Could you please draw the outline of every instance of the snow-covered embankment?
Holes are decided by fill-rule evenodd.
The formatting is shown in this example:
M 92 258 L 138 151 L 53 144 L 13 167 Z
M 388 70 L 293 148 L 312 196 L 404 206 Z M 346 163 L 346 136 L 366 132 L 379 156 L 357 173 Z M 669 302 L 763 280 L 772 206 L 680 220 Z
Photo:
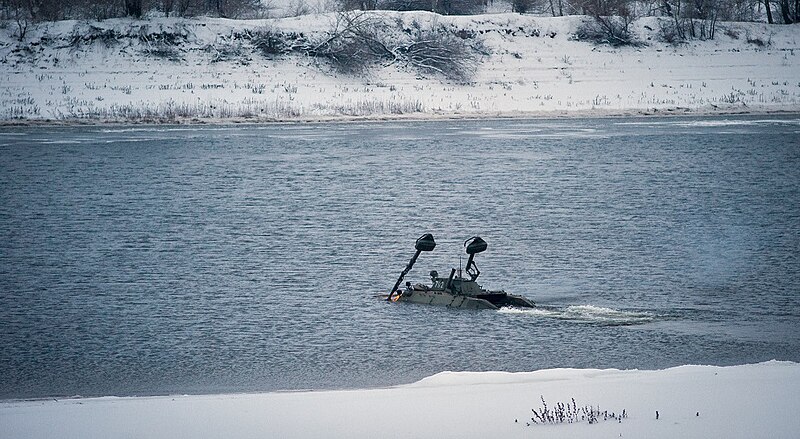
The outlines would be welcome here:
M 212 120 L 294 120 L 348 117 L 435 117 L 640 114 L 697 112 L 800 111 L 800 33 L 797 26 L 750 23 L 719 23 L 715 39 L 674 45 L 661 42 L 657 18 L 639 19 L 633 26 L 643 46 L 617 48 L 574 40 L 575 31 L 585 17 L 546 18 L 508 14 L 453 17 L 420 12 L 378 12 L 382 20 L 404 31 L 432 25 L 444 26 L 478 40 L 486 49 L 470 82 L 461 83 L 433 74 L 423 74 L 401 63 L 379 66 L 360 76 L 337 73 L 321 58 L 295 54 L 265 55 L 243 36 L 266 31 L 320 40 L 335 24 L 335 14 L 269 20 L 155 19 L 144 21 L 118 19 L 92 23 L 69 21 L 43 24 L 30 31 L 22 43 L 13 39 L 13 26 L 0 30 L 0 120 L 110 120 L 115 121 Z
M 386 389 L 233 395 L 76 399 L 0 403 L 0 438 L 79 438 L 83 439 L 207 437 L 253 438 L 276 437 L 307 438 L 333 437 L 352 438 L 396 437 L 477 438 L 621 438 L 795 438 L 800 430 L 800 364 L 774 361 L 755 365 L 727 367 L 685 366 L 659 371 L 632 371 L 561 369 L 522 373 L 442 373 L 407 386 Z M 580 413 L 575 422 L 533 424 L 533 409 L 542 414 L 542 398 L 548 406 L 547 412 L 555 414 L 557 402 L 576 407 Z M 588 406 L 599 410 L 598 422 L 589 424 L 582 416 Z

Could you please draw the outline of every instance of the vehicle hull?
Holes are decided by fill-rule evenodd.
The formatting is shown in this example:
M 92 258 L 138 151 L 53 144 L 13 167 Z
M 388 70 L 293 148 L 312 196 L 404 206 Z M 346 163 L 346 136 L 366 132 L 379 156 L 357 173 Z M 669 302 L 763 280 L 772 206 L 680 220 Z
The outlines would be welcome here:
M 476 296 L 472 296 L 461 294 L 453 294 L 448 292 L 433 290 L 423 290 L 415 289 L 410 291 L 405 291 L 397 297 L 396 301 L 416 303 L 466 309 L 498 309 L 502 307 L 516 307 L 531 308 L 535 306 L 531 301 L 521 296 L 511 295 L 504 292 L 489 292 Z

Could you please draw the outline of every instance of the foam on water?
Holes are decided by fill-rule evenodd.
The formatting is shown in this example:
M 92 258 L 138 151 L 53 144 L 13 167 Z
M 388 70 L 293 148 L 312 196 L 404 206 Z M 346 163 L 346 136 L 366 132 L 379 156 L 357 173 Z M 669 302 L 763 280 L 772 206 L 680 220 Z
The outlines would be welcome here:
M 78 140 L 42 140 L 38 141 L 39 144 L 48 145 L 72 144 L 81 144 L 82 142 Z
M 800 121 L 800 120 L 781 120 L 768 119 L 764 120 L 710 120 L 694 121 L 679 123 L 680 126 L 695 127 L 716 127 L 739 126 L 746 126 L 769 125 L 779 124 L 792 125 L 797 125 Z
M 107 134 L 130 133 L 138 133 L 142 132 L 146 133 L 157 132 L 186 132 L 209 131 L 235 131 L 236 127 L 224 125 L 210 126 L 183 126 L 175 125 L 173 126 L 149 126 L 135 127 L 113 128 L 106 128 L 98 130 L 98 132 Z
M 562 308 L 544 308 L 538 307 L 534 309 L 506 307 L 500 309 L 499 312 L 505 314 L 522 314 L 538 317 L 553 318 L 563 320 L 569 320 L 610 325 L 630 325 L 641 324 L 653 321 L 656 317 L 651 313 L 647 312 L 627 311 L 619 310 L 591 305 L 573 305 Z
M 692 127 L 717 127 L 740 126 L 779 125 L 796 125 L 800 124 L 800 119 L 761 119 L 753 120 L 731 119 L 723 119 L 719 120 L 698 120 L 684 121 L 678 120 L 650 121 L 646 120 L 642 121 L 635 121 L 615 122 L 615 125 L 626 126 L 669 126 Z
M 605 138 L 610 136 L 610 133 L 593 128 L 584 128 L 562 127 L 553 128 L 551 127 L 518 127 L 509 129 L 498 129 L 464 130 L 460 134 L 471 136 L 479 136 L 485 139 L 497 139 L 499 140 L 541 138 L 562 138 L 566 137 L 577 138 Z

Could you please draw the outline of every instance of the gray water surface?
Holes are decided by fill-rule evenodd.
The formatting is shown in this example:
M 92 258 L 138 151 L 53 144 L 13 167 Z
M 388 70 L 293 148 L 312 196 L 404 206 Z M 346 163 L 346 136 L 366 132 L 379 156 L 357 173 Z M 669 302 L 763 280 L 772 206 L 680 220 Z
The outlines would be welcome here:
M 743 117 L 407 122 L 246 126 L 0 128 L 0 398 L 238 392 L 383 386 L 409 382 L 445 370 L 525 371 L 555 367 L 653 369 L 685 364 L 731 365 L 776 359 L 800 361 L 800 119 L 797 115 Z M 490 247 L 477 258 L 483 286 L 525 295 L 541 306 L 535 310 L 465 311 L 381 301 L 374 296 L 386 293 L 412 255 L 414 239 L 430 231 L 439 243 L 434 253 L 424 254 L 406 280 L 424 282 L 431 268 L 443 273 L 458 265 L 464 239 L 480 234 Z

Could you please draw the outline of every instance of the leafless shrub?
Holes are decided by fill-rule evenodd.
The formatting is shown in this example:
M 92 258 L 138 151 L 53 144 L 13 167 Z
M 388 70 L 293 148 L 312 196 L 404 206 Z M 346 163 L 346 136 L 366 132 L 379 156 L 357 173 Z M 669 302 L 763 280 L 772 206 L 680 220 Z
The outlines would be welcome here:
M 577 30 L 575 35 L 578 40 L 591 41 L 600 44 L 606 44 L 616 47 L 621 46 L 642 45 L 630 30 L 630 26 L 636 18 L 631 3 L 626 0 L 583 0 L 580 4 L 589 16 L 591 16 L 591 20 L 584 20 Z
M 606 16 L 596 15 L 587 20 L 583 20 L 576 30 L 575 37 L 580 41 L 589 41 L 598 44 L 607 44 L 614 47 L 627 46 L 638 46 L 642 44 L 630 30 L 630 25 L 633 21 L 631 17 L 619 16 Z
M 360 74 L 379 62 L 393 60 L 395 57 L 390 49 L 383 41 L 385 33 L 385 23 L 372 14 L 358 11 L 339 12 L 333 27 L 324 40 L 311 49 L 310 53 L 315 56 L 327 58 L 333 67 L 340 72 L 351 74 Z
M 753 37 L 748 30 L 746 33 L 745 40 L 748 44 L 752 44 L 760 48 L 768 47 L 772 45 L 772 39 L 773 33 L 768 34 L 768 38 L 765 40 L 759 37 Z
M 730 27 L 725 27 L 724 30 L 724 34 L 730 38 L 736 40 L 740 39 L 739 38 L 739 33 L 737 30 Z
M 189 34 L 189 31 L 182 25 L 175 26 L 169 31 L 151 31 L 149 25 L 143 25 L 138 28 L 138 32 L 136 36 L 141 43 L 152 44 L 161 43 L 166 45 L 175 46 L 182 44 L 186 42 Z
M 85 29 L 80 24 L 76 24 L 69 35 L 66 39 L 66 44 L 56 48 L 65 48 L 67 47 L 78 48 L 82 45 L 94 40 L 94 36 L 90 34 L 92 28 L 90 26 L 89 32 Z
M 247 59 L 244 54 L 241 44 L 226 42 L 219 44 L 213 44 L 205 46 L 205 51 L 211 54 L 211 61 L 212 63 L 233 61 L 246 62 Z
M 377 0 L 337 0 L 338 6 L 340 11 L 344 11 L 361 10 L 363 11 L 376 9 L 377 5 Z
M 224 62 L 239 62 L 246 65 L 250 60 L 249 55 L 251 52 L 243 47 L 243 44 L 248 38 L 246 34 L 231 33 L 231 35 L 218 37 L 216 42 L 205 46 L 203 50 L 211 54 L 211 63 Z
M 194 0 L 195 5 L 192 5 L 187 9 L 197 11 L 200 13 L 208 13 L 225 18 L 249 18 L 258 14 L 262 6 L 261 0 L 224 0 L 202 1 Z
M 288 41 L 289 37 L 281 32 L 276 30 L 271 27 L 265 27 L 254 30 L 249 33 L 250 40 L 253 46 L 263 55 L 267 57 L 272 57 L 284 54 L 291 51 L 291 46 Z
M 264 4 L 261 0 L 103 0 L 0 0 L 0 17 L 4 9 L 9 10 L 18 6 L 28 14 L 33 22 L 44 21 L 54 21 L 68 19 L 103 19 L 126 16 L 147 19 L 150 13 L 157 12 L 168 16 L 172 15 L 187 16 L 210 15 L 231 18 L 252 18 L 259 15 Z
M 444 15 L 470 15 L 482 13 L 485 9 L 487 2 L 483 0 L 449 0 L 441 1 L 419 0 L 384 0 L 380 2 L 379 8 L 384 9 L 402 11 L 417 11 L 421 10 L 434 12 Z
M 423 72 L 439 74 L 449 79 L 459 82 L 466 82 L 471 79 L 477 66 L 477 60 L 475 54 L 465 40 L 457 36 L 444 27 L 438 26 L 428 29 L 422 29 L 412 36 L 412 40 L 407 44 L 397 48 L 397 52 L 403 54 L 410 65 Z
M 672 21 L 671 25 L 662 24 L 662 39 L 673 44 L 695 38 L 700 39 L 714 39 L 718 20 L 723 17 L 730 19 L 735 16 L 742 16 L 742 11 L 736 11 L 737 7 L 736 2 L 740 0 L 729 1 L 719 0 L 664 0 L 662 13 Z
M 120 15 L 120 8 L 117 2 L 103 1 L 84 1 L 80 8 L 77 9 L 81 12 L 76 12 L 66 15 L 70 17 L 77 17 L 82 15 L 85 18 L 99 20 L 104 20 L 110 18 L 115 17 Z
M 685 33 L 678 22 L 677 24 L 674 20 L 662 19 L 658 20 L 659 30 L 659 39 L 664 42 L 669 44 L 676 45 L 686 42 Z
M 183 61 L 183 54 L 176 46 L 167 44 L 162 42 L 158 42 L 147 47 L 144 51 L 147 54 L 154 57 L 164 59 L 175 62 Z
M 467 82 L 475 72 L 479 51 L 472 46 L 480 46 L 479 41 L 474 36 L 460 36 L 444 26 L 435 25 L 428 27 L 417 25 L 405 32 L 390 26 L 373 14 L 362 12 L 345 12 L 340 14 L 333 29 L 324 40 L 309 51 L 311 55 L 327 58 L 335 69 L 341 72 L 351 74 L 361 74 L 376 65 L 405 64 L 424 74 L 437 74 L 454 81 Z
M 518 13 L 523 14 L 532 10 L 534 6 L 535 0 L 511 0 L 512 11 Z
M 165 59 L 176 62 L 183 60 L 183 54 L 179 47 L 186 42 L 187 34 L 186 29 L 178 28 L 172 31 L 150 32 L 147 26 L 141 26 L 136 37 L 144 47 L 143 52 L 154 57 Z
M 17 26 L 16 38 L 20 42 L 24 41 L 27 34 L 28 29 L 30 25 L 30 20 L 25 17 L 18 17 L 14 19 Z
M 311 8 L 305 0 L 293 0 L 289 5 L 288 12 L 289 16 L 299 16 L 306 15 L 311 13 Z
M 83 42 L 90 43 L 97 42 L 101 42 L 104 46 L 109 47 L 116 45 L 118 43 L 121 36 L 113 29 L 104 29 L 92 26 L 90 26 L 88 32 L 84 33 L 82 37 Z M 73 41 L 76 39 L 77 35 L 73 34 Z
M 4 6 L 3 2 L 0 2 L 0 10 L 5 11 L 4 15 L 11 21 L 13 21 L 16 26 L 15 38 L 20 42 L 24 41 L 28 30 L 33 20 L 30 8 L 26 8 L 24 2 L 20 0 L 10 0 Z

